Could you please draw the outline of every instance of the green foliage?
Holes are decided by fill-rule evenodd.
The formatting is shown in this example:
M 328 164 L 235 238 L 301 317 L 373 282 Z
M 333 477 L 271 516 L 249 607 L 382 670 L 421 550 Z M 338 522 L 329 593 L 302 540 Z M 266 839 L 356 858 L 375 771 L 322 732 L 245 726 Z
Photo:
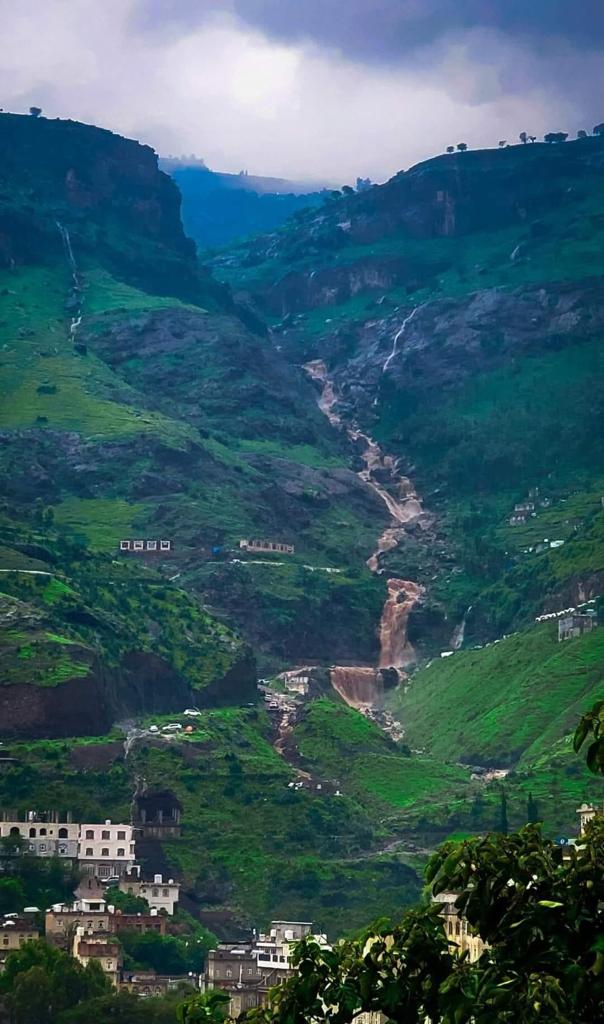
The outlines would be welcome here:
M 438 904 L 407 912 L 398 924 L 380 923 L 357 940 L 338 943 L 331 951 L 308 941 L 297 946 L 298 975 L 273 991 L 268 1006 L 248 1015 L 255 1024 L 301 1024 L 308 1020 L 348 1024 L 359 1011 L 382 1012 L 387 1020 L 493 1024 L 516 1021 L 520 1024 L 569 1024 L 599 1020 L 604 1012 L 604 989 L 601 945 L 604 851 L 604 829 L 600 821 L 592 827 L 585 842 L 571 849 L 565 863 L 562 848 L 544 840 L 534 824 L 511 836 L 498 835 L 443 846 L 431 860 L 426 877 L 434 894 L 457 893 L 456 905 L 472 932 L 488 943 L 488 949 L 472 964 L 466 955 L 454 956 L 454 944 L 449 947 Z
M 472 763 L 510 766 L 519 761 L 528 764 L 547 751 L 563 736 L 571 731 L 585 702 L 601 692 L 604 685 L 604 630 L 598 628 L 578 639 L 558 643 L 556 622 L 538 624 L 480 650 L 464 650 L 446 659 L 437 659 L 428 667 L 417 672 L 406 694 L 396 694 L 392 700 L 405 726 L 408 739 L 413 746 L 426 746 L 439 757 L 460 759 Z
M 125 956 L 125 963 L 128 969 L 146 968 L 154 970 L 159 974 L 185 975 L 189 972 L 201 973 L 208 950 L 216 945 L 215 937 L 208 932 L 191 936 L 186 938 L 149 932 L 142 934 L 135 932 L 122 932 L 120 938 Z
M 136 914 L 140 913 L 145 914 L 149 912 L 149 905 L 147 900 L 143 897 L 124 892 L 116 886 L 109 886 L 105 891 L 105 899 L 108 905 L 113 905 L 118 910 L 125 914 Z
M 589 740 L 586 753 L 586 763 L 590 771 L 595 774 L 604 774 L 604 700 L 600 700 L 594 704 L 590 711 L 583 715 L 577 726 L 573 740 L 573 745 L 575 752 L 579 752 L 583 747 L 586 741 Z
M 176 1017 L 178 1024 L 220 1024 L 227 1019 L 227 1008 L 229 1001 L 229 995 L 219 990 L 213 990 L 201 995 L 192 996 L 179 1005 Z
M 39 940 L 35 942 L 27 942 L 18 950 L 8 954 L 4 971 L 0 976 L 0 990 L 12 1014 L 15 1024 L 58 1024 L 62 1012 L 83 1001 L 107 994 L 111 987 L 100 966 L 93 962 L 84 967 L 70 955 Z

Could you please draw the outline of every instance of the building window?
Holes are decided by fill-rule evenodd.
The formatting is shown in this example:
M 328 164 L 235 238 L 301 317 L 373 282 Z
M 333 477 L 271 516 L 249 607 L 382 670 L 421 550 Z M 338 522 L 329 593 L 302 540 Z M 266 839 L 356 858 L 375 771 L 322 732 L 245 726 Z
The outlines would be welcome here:
M 10 835 L 15 836 L 20 836 L 20 829 L 17 827 L 13 826 L 10 830 Z
M 36 829 L 34 828 L 30 828 L 29 831 L 29 837 L 31 838 L 35 838 L 36 836 Z
M 225 977 L 228 978 L 232 978 L 232 972 L 231 968 L 227 968 L 225 972 Z
M 46 828 L 40 828 L 39 835 L 41 836 L 45 836 L 47 835 L 47 831 Z
M 129 550 L 130 548 L 130 541 L 128 540 L 121 540 L 120 543 L 120 550 L 125 551 Z
M 85 838 L 88 840 L 93 840 L 94 838 L 94 831 L 90 829 L 88 829 L 85 834 Z
M 63 827 L 61 827 L 58 832 L 58 836 L 61 840 L 61 838 L 66 839 L 68 838 L 68 832 L 67 828 Z
M 108 877 L 111 873 L 111 865 L 101 865 L 99 868 L 99 877 Z
M 153 888 L 152 892 L 152 896 L 156 898 L 159 894 L 159 892 L 158 888 Z
M 4 946 L 8 946 L 9 942 L 9 939 L 7 938 L 3 938 L 3 944 Z
M 125 850 L 122 848 L 118 848 L 117 851 L 117 856 L 120 857 L 124 857 L 125 855 Z
M 133 549 L 136 551 L 142 551 L 144 548 L 144 541 L 142 540 L 135 540 L 133 543 Z
M 67 848 L 64 844 L 60 844 L 58 849 L 59 855 L 66 855 L 67 853 Z
M 93 855 L 93 849 L 91 848 L 86 848 L 85 855 L 87 857 L 92 857 Z
M 102 830 L 101 838 L 104 840 L 109 840 L 110 838 L 110 831 L 108 830 Z
M 155 551 L 157 548 L 157 541 L 153 540 L 148 540 L 146 543 L 147 550 L 151 551 Z
M 109 857 L 109 849 L 107 848 L 102 848 L 101 851 L 101 856 L 104 857 Z
M 45 852 L 46 850 L 46 845 L 45 843 L 41 843 L 39 846 L 39 851 L 41 852 Z
M 161 540 L 160 543 L 160 549 L 163 551 L 169 551 L 171 547 L 171 541 L 169 540 Z
M 162 894 L 164 897 L 168 897 L 169 895 L 169 891 L 167 888 L 163 888 L 165 889 L 162 889 Z
M 125 831 L 118 831 L 117 833 L 117 837 L 118 841 L 120 840 L 124 841 L 126 839 L 126 835 Z

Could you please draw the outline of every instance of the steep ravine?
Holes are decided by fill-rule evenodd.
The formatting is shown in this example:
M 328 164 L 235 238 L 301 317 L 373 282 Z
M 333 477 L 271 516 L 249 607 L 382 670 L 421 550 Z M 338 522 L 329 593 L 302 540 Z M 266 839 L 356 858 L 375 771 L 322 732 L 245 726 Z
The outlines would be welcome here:
M 421 501 L 409 479 L 399 473 L 397 459 L 383 452 L 375 440 L 361 430 L 356 423 L 346 423 L 336 410 L 338 398 L 324 360 L 312 360 L 303 367 L 310 378 L 321 387 L 317 405 L 337 430 L 344 430 L 363 463 L 363 467 L 358 473 L 359 478 L 377 494 L 386 507 L 392 522 L 379 536 L 376 549 L 366 562 L 370 570 L 380 575 L 383 571 L 381 564 L 382 555 L 398 545 L 408 525 L 414 523 L 425 529 L 431 525 L 431 517 L 424 512 Z M 387 581 L 388 595 L 383 607 L 379 629 L 380 653 L 377 667 L 357 666 L 335 666 L 330 670 L 333 688 L 352 706 L 358 708 L 380 703 L 383 695 L 383 679 L 380 669 L 394 669 L 399 673 L 415 659 L 415 652 L 408 638 L 407 626 L 410 613 L 416 604 L 422 600 L 424 588 L 414 581 L 390 577 Z M 411 317 L 408 317 L 399 330 L 393 344 L 393 352 L 400 335 Z

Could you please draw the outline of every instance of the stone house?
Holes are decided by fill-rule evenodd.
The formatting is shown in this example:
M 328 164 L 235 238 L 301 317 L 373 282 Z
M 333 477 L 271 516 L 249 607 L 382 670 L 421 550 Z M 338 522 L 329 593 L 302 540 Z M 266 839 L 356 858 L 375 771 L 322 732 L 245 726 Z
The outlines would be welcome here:
M 67 815 L 65 820 L 61 820 L 57 812 L 51 811 L 40 812 L 30 811 L 20 817 L 9 811 L 1 811 L 0 816 L 0 837 L 18 836 L 25 842 L 27 852 L 40 857 L 56 857 L 73 861 L 77 861 L 78 849 L 79 826 L 71 820 L 71 816 Z
M 242 550 L 259 553 L 270 553 L 293 554 L 295 550 L 294 545 L 262 539 L 241 539 L 239 545 Z
M 563 617 L 558 620 L 558 642 L 576 638 L 592 631 L 595 625 L 594 616 L 587 614 L 570 614 Z
M 155 874 L 152 881 L 141 880 L 134 871 L 124 876 L 120 881 L 119 887 L 122 892 L 141 897 L 147 900 L 150 908 L 157 911 L 163 911 L 170 916 L 174 914 L 180 893 L 180 884 L 172 879 L 164 880 L 162 874 Z
M 73 939 L 72 955 L 85 966 L 92 961 L 98 962 L 104 973 L 115 987 L 119 985 L 123 960 L 122 955 L 122 949 L 120 943 L 110 935 L 95 934 L 94 932 L 89 932 L 83 927 L 78 927 Z
M 444 921 L 445 932 L 450 941 L 451 949 L 459 955 L 467 951 L 470 962 L 476 962 L 486 947 L 480 936 L 473 934 L 470 929 L 467 920 L 457 909 L 455 905 L 457 893 L 443 892 L 434 897 L 434 902 L 441 904 L 441 911 Z
M 221 943 L 217 949 L 209 952 L 202 984 L 204 992 L 218 987 L 230 995 L 229 1015 L 235 1019 L 247 1010 L 264 1004 L 269 990 L 295 973 L 291 958 L 293 946 L 303 938 L 312 934 L 312 924 L 308 922 L 273 921 L 268 935 L 261 934 L 251 942 L 241 943 Z M 325 935 L 314 935 L 316 941 L 323 945 L 328 945 Z
M 179 838 L 181 834 L 181 823 L 182 805 L 174 793 L 168 790 L 141 793 L 135 797 L 133 822 L 136 828 L 143 838 L 161 839 L 174 838 Z
M 73 936 L 80 927 L 84 928 L 87 934 L 117 934 L 127 931 L 143 933 L 152 931 L 164 936 L 166 932 L 166 918 L 155 910 L 147 914 L 126 914 L 102 900 L 78 899 L 72 904 L 56 904 L 45 913 L 45 927 L 47 940 L 53 944 L 61 946 L 69 945 Z
M 25 916 L 5 916 L 0 922 L 0 972 L 4 969 L 6 958 L 11 952 L 18 949 L 26 942 L 38 939 L 40 935 L 39 931 L 31 919 Z

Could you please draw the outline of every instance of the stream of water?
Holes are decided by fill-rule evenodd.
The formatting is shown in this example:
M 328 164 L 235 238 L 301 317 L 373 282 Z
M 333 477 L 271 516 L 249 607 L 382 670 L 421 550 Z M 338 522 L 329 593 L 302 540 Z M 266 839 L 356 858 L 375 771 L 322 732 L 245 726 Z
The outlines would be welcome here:
M 381 573 L 381 555 L 397 547 L 405 533 L 405 527 L 423 516 L 422 504 L 410 480 L 399 473 L 396 458 L 383 452 L 375 440 L 365 433 L 354 423 L 346 424 L 336 409 L 337 397 L 325 363 L 321 360 L 314 360 L 304 365 L 305 372 L 321 387 L 318 405 L 331 424 L 338 429 L 343 429 L 359 454 L 364 465 L 357 475 L 380 499 L 388 510 L 392 522 L 378 537 L 376 549 L 366 562 L 373 573 Z M 413 608 L 423 596 L 423 588 L 417 582 L 390 577 L 387 581 L 388 595 L 383 608 L 379 629 L 380 649 L 379 664 L 374 668 L 363 666 L 334 666 L 331 671 L 332 685 L 350 705 L 358 708 L 380 703 L 383 695 L 383 684 L 379 669 L 393 668 L 402 670 L 414 660 L 415 653 L 408 639 L 408 619 Z M 384 364 L 384 371 L 396 353 L 397 341 L 416 310 L 405 319 L 395 337 L 392 352 Z M 389 481 L 390 491 L 380 482 L 385 478 Z

